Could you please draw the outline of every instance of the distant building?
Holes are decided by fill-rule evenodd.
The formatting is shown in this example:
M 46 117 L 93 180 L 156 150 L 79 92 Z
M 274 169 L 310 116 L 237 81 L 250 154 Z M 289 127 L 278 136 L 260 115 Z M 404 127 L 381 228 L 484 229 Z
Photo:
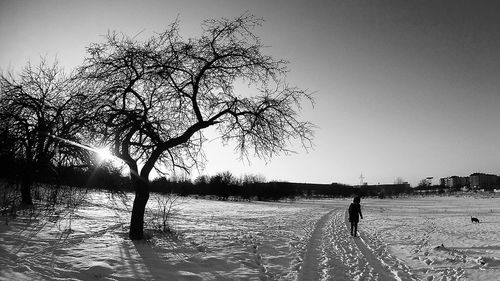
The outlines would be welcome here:
M 454 176 L 450 176 L 449 179 L 447 187 L 454 188 L 459 188 L 470 185 L 469 184 L 469 177 L 464 177 Z
M 452 188 L 461 188 L 467 186 L 469 186 L 470 182 L 470 178 L 469 177 L 451 176 L 452 177 L 440 178 L 440 185 L 445 187 Z
M 408 192 L 411 188 L 410 189 L 410 185 L 407 181 L 403 183 L 399 184 L 384 184 L 370 185 L 366 184 L 362 187 L 365 192 L 367 192 L 367 195 L 378 195 L 382 194 L 387 195 L 393 195 Z
M 483 188 L 481 189 L 488 188 L 486 189 L 497 187 L 500 185 L 500 177 L 496 175 L 480 173 L 474 173 L 470 175 L 470 184 L 471 188 L 476 188 L 474 189 Z
M 446 186 L 447 184 L 447 179 L 449 178 L 440 178 L 440 185 L 442 186 Z

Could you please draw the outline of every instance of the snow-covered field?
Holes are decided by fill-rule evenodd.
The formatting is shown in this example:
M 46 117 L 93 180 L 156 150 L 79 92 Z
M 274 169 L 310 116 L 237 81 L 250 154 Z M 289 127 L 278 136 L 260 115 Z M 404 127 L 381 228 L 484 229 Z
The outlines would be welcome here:
M 148 241 L 131 242 L 127 237 L 130 203 L 103 193 L 93 193 L 88 203 L 70 212 L 60 213 L 58 217 L 38 217 L 29 222 L 28 216 L 20 215 L 13 219 L 0 218 L 0 280 L 497 280 L 500 275 L 500 198 L 437 197 L 377 200 L 364 198 L 361 202 L 365 218 L 359 225 L 361 238 L 352 238 L 347 231 L 345 211 L 351 200 L 344 199 L 326 200 L 303 200 L 296 202 L 227 202 L 180 198 L 176 202 L 176 211 L 170 222 L 174 232 L 168 236 L 154 233 Z M 471 224 L 470 215 L 478 217 L 482 223 Z M 155 208 L 155 200 L 151 200 L 151 208 Z
M 366 218 L 361 225 L 361 230 L 369 240 L 370 246 L 382 260 L 393 267 L 406 271 L 419 280 L 500 280 L 500 198 L 486 198 L 467 196 L 465 197 L 432 197 L 416 199 L 415 198 L 395 200 L 365 200 L 364 205 Z M 481 223 L 471 223 L 471 216 L 478 217 Z

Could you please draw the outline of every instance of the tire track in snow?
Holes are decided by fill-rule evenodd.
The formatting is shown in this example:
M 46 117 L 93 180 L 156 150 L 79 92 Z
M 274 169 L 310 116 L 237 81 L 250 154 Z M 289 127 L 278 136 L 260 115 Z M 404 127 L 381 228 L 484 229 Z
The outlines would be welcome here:
M 365 242 L 369 240 L 363 235 L 362 239 L 351 237 L 347 226 L 347 222 L 344 209 L 337 208 L 322 216 L 316 224 L 308 244 L 298 279 L 300 281 L 325 280 L 401 280 L 397 275 L 392 272 L 390 268 L 382 262 Z
M 333 210 L 328 213 L 322 216 L 316 224 L 309 241 L 301 268 L 298 278 L 299 281 L 319 280 L 320 274 L 319 266 L 322 253 L 321 249 L 322 245 L 322 241 L 324 229 L 331 215 L 335 210 Z

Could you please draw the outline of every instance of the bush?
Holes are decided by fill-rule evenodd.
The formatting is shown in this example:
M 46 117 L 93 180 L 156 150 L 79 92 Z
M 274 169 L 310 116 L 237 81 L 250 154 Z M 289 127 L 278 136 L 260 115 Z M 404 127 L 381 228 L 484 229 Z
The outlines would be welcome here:
M 146 211 L 146 217 L 145 221 L 146 225 L 149 228 L 165 233 L 172 233 L 171 222 L 172 217 L 178 213 L 181 203 L 178 196 L 172 193 L 170 194 L 163 194 L 153 193 L 151 196 L 149 205 L 153 205 L 152 207 L 148 207 Z

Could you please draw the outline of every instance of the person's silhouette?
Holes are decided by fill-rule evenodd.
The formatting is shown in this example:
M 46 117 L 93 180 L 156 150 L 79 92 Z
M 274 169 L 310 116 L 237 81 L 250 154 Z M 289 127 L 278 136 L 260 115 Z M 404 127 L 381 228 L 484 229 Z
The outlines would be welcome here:
M 360 201 L 360 197 L 358 196 L 353 199 L 353 203 L 351 203 L 348 210 L 349 214 L 349 221 L 351 224 L 351 236 L 357 237 L 357 227 L 359 220 L 359 218 L 363 219 L 363 216 L 361 210 Z

